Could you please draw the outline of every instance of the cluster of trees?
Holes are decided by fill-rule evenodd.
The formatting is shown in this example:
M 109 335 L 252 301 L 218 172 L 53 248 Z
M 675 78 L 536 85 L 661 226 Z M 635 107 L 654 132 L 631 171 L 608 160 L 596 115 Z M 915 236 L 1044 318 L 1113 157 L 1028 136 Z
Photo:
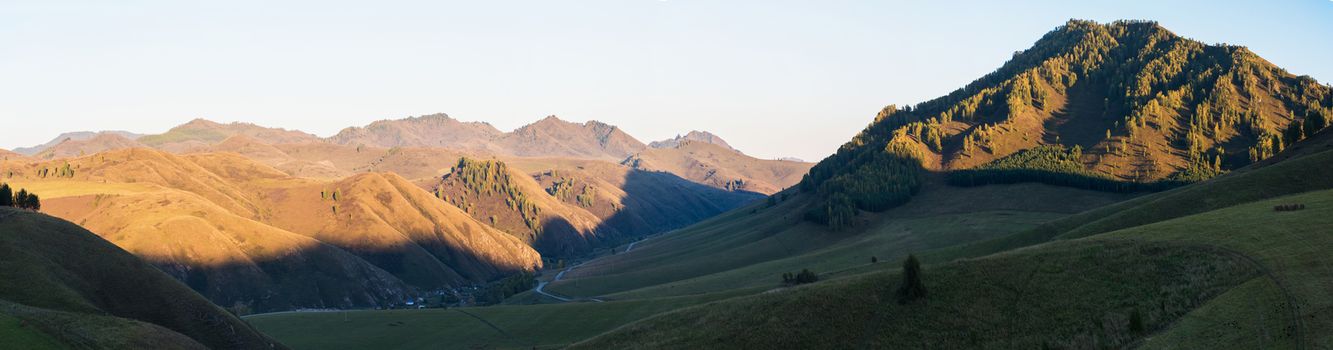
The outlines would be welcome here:
M 535 233 L 542 232 L 541 215 L 541 208 L 518 187 L 505 163 L 495 160 L 478 160 L 462 157 L 454 168 L 442 177 L 435 191 L 437 196 L 466 211 L 471 213 L 473 203 L 468 202 L 467 195 L 478 196 L 501 196 L 508 208 L 518 214 L 525 226 Z M 448 196 L 445 189 L 454 184 L 463 189 L 464 193 L 457 196 Z
M 950 185 L 967 187 L 994 184 L 1007 184 L 1025 182 L 1037 182 L 1053 185 L 1111 192 L 1127 192 L 1160 191 L 1184 185 L 1193 182 L 1185 179 L 1168 179 L 1146 182 L 1127 181 L 1115 179 L 1107 175 L 1087 170 L 1081 161 L 1082 151 L 1077 145 L 1071 148 L 1055 145 L 1045 145 L 1021 151 L 975 168 L 950 171 L 947 176 L 947 180 Z
M 570 202 L 574 202 L 585 208 L 590 207 L 594 204 L 596 196 L 595 192 L 595 188 L 587 184 L 578 184 L 578 179 L 562 177 L 552 170 L 548 175 L 554 177 L 555 179 L 550 186 L 546 188 L 547 193 L 563 201 Z
M 73 178 L 75 174 L 75 170 L 70 163 L 66 162 L 62 166 L 51 168 L 41 168 L 36 170 L 37 177 L 42 178 L 52 177 L 52 176 L 60 178 Z
M 805 219 L 826 225 L 836 230 L 851 226 L 859 210 L 879 212 L 906 203 L 920 188 L 923 169 L 921 163 L 922 155 L 916 143 L 885 140 L 883 147 L 865 148 L 844 154 L 843 150 L 816 165 L 804 178 L 800 186 L 801 190 L 816 193 L 816 202 L 804 215 Z M 827 163 L 841 159 L 846 159 L 844 164 Z
M 26 189 L 21 189 L 15 194 L 11 187 L 6 183 L 0 183 L 0 207 L 14 207 L 38 211 L 42 208 L 39 196 L 37 194 L 28 192 Z
M 784 285 L 797 285 L 817 282 L 819 278 L 817 274 L 807 269 L 803 269 L 798 273 L 794 274 L 790 272 L 783 273 L 782 277 Z
M 491 283 L 479 297 L 479 301 L 488 304 L 493 304 L 501 302 L 511 296 L 531 289 L 535 287 L 536 283 L 535 275 L 525 270 L 524 272 L 510 276 L 495 282 Z

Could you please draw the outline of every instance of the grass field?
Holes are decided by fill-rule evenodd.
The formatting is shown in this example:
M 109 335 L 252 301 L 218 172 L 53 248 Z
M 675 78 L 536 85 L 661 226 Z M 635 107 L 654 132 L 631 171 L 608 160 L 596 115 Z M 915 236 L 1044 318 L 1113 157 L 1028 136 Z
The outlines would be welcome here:
M 59 342 L 48 335 L 32 327 L 22 323 L 20 319 L 4 314 L 0 314 L 0 342 L 5 347 L 17 349 L 29 349 L 33 350 L 56 349 L 63 349 Z
M 246 320 L 266 333 L 297 349 L 356 349 L 379 348 L 408 349 L 471 348 L 505 348 L 509 349 L 560 348 L 645 317 L 683 307 L 731 297 L 752 291 L 733 292 L 683 297 L 647 299 L 598 303 L 591 302 L 533 305 L 511 305 L 446 309 L 362 311 L 318 313 L 288 313 L 250 316 Z

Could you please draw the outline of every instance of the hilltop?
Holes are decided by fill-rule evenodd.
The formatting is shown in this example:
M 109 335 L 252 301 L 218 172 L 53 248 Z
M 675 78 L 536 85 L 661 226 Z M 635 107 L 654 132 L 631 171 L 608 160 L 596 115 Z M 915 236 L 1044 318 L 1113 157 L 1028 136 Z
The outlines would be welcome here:
M 809 163 L 758 159 L 743 154 L 722 144 L 690 140 L 680 140 L 670 147 L 662 143 L 657 147 L 644 150 L 625 159 L 622 164 L 641 170 L 669 172 L 698 183 L 733 191 L 746 191 L 765 194 L 773 194 L 797 183 L 813 164 Z
M 237 122 L 223 124 L 203 119 L 196 119 L 173 128 L 162 134 L 143 136 L 138 140 L 144 144 L 160 149 L 179 153 L 211 145 L 224 140 L 232 136 L 242 135 L 261 140 L 271 144 L 321 142 L 320 137 L 300 131 L 265 127 L 249 123 Z
M 673 138 L 651 142 L 648 147 L 655 148 L 677 148 L 684 142 L 691 141 L 708 143 L 716 145 L 729 150 L 739 152 L 720 137 L 709 132 L 705 131 L 693 130 L 684 135 L 678 135 Z
M 66 141 L 78 141 L 90 139 L 103 134 L 113 134 L 121 136 L 131 140 L 137 139 L 144 135 L 123 131 L 101 131 L 97 132 L 83 131 L 77 132 L 67 132 L 59 135 L 46 143 L 30 147 L 23 147 L 15 148 L 13 152 L 28 156 L 33 156 L 51 147 Z
M 331 142 L 344 145 L 363 146 L 371 146 L 385 148 L 409 146 L 424 147 L 438 147 L 470 150 L 475 149 L 486 149 L 485 145 L 503 133 L 486 123 L 472 122 L 462 122 L 441 113 L 395 120 L 380 120 L 363 127 L 349 127 L 329 138 Z

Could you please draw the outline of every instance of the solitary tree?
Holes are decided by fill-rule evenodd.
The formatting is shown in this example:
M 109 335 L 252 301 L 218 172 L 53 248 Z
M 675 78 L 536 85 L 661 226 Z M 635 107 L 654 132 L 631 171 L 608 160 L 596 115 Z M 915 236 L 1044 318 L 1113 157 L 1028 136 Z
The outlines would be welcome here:
M 8 184 L 0 184 L 0 206 L 5 206 L 10 207 L 15 206 L 13 200 L 13 194 L 11 189 Z
M 926 291 L 921 279 L 921 268 L 918 259 L 913 255 L 909 255 L 905 261 L 903 267 L 903 277 L 902 284 L 898 291 L 899 303 L 904 304 L 926 297 Z

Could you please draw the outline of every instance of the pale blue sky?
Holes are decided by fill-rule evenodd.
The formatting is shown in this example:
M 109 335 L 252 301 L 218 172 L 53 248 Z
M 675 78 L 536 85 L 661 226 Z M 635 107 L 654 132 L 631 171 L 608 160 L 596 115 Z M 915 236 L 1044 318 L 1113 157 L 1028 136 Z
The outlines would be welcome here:
M 0 148 L 41 144 L 63 131 L 118 129 L 154 134 L 196 117 L 299 129 L 323 136 L 374 120 L 443 112 L 462 120 L 487 121 L 506 131 L 553 113 L 574 122 L 594 119 L 616 124 L 646 143 L 697 128 L 716 132 L 744 151 L 760 157 L 796 156 L 814 161 L 824 157 L 866 125 L 884 104 L 917 102 L 942 95 L 990 71 L 1067 19 L 1154 19 L 1179 34 L 1204 41 L 1245 45 L 1283 68 L 1327 82 L 1333 79 L 1333 0 L 1251 1 L 1049 1 L 1014 3 L 1006 1 L 689 1 L 685 0 L 392 2 L 288 1 L 24 1 L 0 1 L 0 116 L 5 125 Z

